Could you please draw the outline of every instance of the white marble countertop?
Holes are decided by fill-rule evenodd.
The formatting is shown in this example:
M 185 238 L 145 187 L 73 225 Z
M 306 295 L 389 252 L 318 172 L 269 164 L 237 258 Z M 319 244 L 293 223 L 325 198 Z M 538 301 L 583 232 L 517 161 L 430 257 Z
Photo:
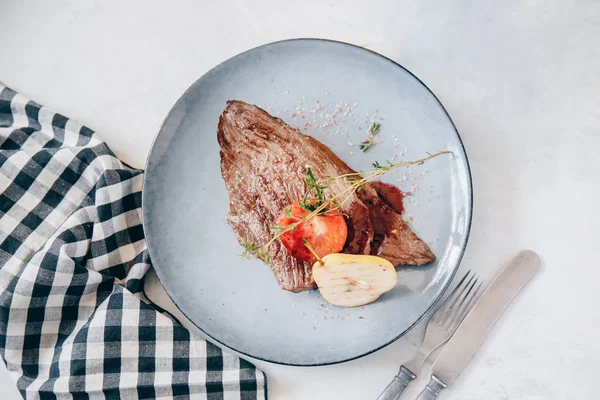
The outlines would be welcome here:
M 600 271 L 594 250 L 600 225 L 598 198 L 600 191 L 600 2 L 588 1 L 437 2 L 427 1 L 336 2 L 332 1 L 263 1 L 252 4 L 240 0 L 153 2 L 93 2 L 3 1 L 0 5 L 0 81 L 96 130 L 126 163 L 142 168 L 155 133 L 172 104 L 194 80 L 218 63 L 246 49 L 275 40 L 297 37 L 324 37 L 362 45 L 398 61 L 424 81 L 443 102 L 460 131 L 471 162 L 475 196 L 472 234 L 462 268 L 475 268 L 488 278 L 517 251 L 526 247 L 536 250 L 543 258 L 543 269 L 513 302 L 455 385 L 442 394 L 441 399 L 595 399 L 596 369 L 600 361 L 600 314 L 594 308 L 600 301 Z M 320 368 L 297 368 L 258 363 L 268 374 L 270 399 L 374 399 L 420 342 L 424 327 L 420 326 L 401 340 L 372 355 L 348 363 Z M 0 371 L 0 399 L 19 398 L 2 365 Z M 426 380 L 425 375 L 404 397 L 412 399 Z

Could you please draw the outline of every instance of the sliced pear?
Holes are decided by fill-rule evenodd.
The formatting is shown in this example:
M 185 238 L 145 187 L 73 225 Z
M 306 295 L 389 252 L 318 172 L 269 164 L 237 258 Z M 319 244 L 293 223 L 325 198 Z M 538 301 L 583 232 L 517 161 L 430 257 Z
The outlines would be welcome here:
M 331 304 L 346 307 L 353 307 L 368 304 L 376 300 L 382 294 L 390 290 L 397 284 L 397 274 L 395 268 L 390 262 L 380 257 L 367 255 L 333 254 L 329 254 L 314 264 L 312 271 L 313 277 L 323 298 Z

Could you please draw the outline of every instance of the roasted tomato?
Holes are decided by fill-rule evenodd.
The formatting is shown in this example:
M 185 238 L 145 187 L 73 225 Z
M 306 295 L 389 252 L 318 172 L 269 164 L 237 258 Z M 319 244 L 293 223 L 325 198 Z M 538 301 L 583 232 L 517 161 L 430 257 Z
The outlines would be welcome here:
M 305 239 L 309 242 L 317 255 L 321 258 L 329 254 L 338 253 L 343 249 L 348 233 L 346 223 L 338 208 L 331 207 L 327 211 L 320 215 L 315 216 L 306 222 L 299 225 L 294 229 L 286 232 L 281 235 L 280 240 L 289 252 L 297 259 L 308 262 L 316 262 L 317 258 L 311 253 L 304 243 Z M 285 208 L 280 215 L 278 221 L 279 226 L 286 227 L 301 220 L 310 213 L 301 207 L 298 202 L 294 204 Z

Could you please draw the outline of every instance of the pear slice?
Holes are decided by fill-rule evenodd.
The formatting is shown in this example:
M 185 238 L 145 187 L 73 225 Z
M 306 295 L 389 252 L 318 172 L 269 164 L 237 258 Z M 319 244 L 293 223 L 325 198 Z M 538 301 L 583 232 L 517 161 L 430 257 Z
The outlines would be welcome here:
M 390 262 L 380 257 L 367 255 L 333 254 L 329 254 L 314 264 L 312 271 L 313 277 L 323 298 L 331 304 L 346 307 L 353 307 L 368 304 L 376 300 L 382 294 L 390 290 L 397 284 L 397 274 L 395 268 Z

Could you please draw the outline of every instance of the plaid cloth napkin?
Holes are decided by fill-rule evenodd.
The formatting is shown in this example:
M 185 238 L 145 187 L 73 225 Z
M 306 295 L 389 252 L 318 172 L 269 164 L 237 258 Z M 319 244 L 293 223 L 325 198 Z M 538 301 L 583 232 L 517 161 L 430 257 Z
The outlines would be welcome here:
M 151 266 L 141 222 L 141 196 L 143 171 L 132 169 L 122 164 L 93 131 L 51 110 L 0 84 L 0 354 L 23 397 L 32 399 L 95 398 L 139 398 L 266 399 L 266 377 L 250 363 L 221 351 L 218 347 L 192 335 L 177 321 L 148 302 L 143 293 L 143 276 Z

